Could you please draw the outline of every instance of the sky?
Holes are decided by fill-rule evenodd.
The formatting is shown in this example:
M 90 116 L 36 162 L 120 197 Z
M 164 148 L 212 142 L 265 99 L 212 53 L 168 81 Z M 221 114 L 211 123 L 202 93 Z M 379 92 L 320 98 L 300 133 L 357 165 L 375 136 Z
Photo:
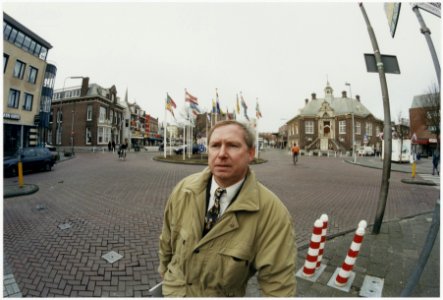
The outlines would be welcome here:
M 172 97 L 178 106 L 175 114 L 179 120 L 184 104 L 184 88 L 198 98 L 200 109 L 210 110 L 217 89 L 222 110 L 232 112 L 236 102 L 236 96 L 241 91 L 248 108 L 248 117 L 254 117 L 257 99 L 263 116 L 258 121 L 259 132 L 275 132 L 287 121 L 296 116 L 312 93 L 316 93 L 318 98 L 324 98 L 324 89 L 328 81 L 334 91 L 334 97 L 340 97 L 342 90 L 360 96 L 361 102 L 378 118 L 383 120 L 383 104 L 380 80 L 377 73 L 367 73 L 363 53 L 374 53 L 366 25 L 359 6 L 354 2 L 247 2 L 238 3 L 229 1 L 157 2 L 87 2 L 49 2 L 3 1 L 3 11 L 52 44 L 47 60 L 58 67 L 55 88 L 69 87 L 80 85 L 79 79 L 65 79 L 71 76 L 84 76 L 103 87 L 117 86 L 117 95 L 123 100 L 127 89 L 129 101 L 137 103 L 152 116 L 164 121 L 166 92 Z M 386 74 L 392 121 L 397 121 L 400 117 L 409 118 L 409 111 L 414 95 L 428 93 L 438 81 L 428 46 L 409 3 L 402 3 L 397 29 L 394 39 L 390 33 L 387 19 L 382 2 L 365 2 L 364 6 L 375 33 L 381 54 L 397 56 L 401 74 Z M 441 19 L 423 10 L 421 14 L 431 31 L 431 37 L 440 61 L 441 57 Z M 173 120 L 168 112 L 167 121 Z

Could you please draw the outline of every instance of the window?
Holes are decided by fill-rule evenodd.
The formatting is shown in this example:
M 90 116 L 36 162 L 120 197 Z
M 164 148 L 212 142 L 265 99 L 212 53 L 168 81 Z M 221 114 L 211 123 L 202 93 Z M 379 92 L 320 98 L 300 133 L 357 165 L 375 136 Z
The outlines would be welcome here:
M 378 126 L 376 126 L 376 137 L 379 137 L 380 135 L 380 131 L 381 133 L 380 128 L 379 126 Z
M 93 117 L 93 109 L 92 105 L 88 105 L 87 108 L 87 121 L 91 121 Z
M 63 115 L 61 110 L 58 110 L 57 113 L 57 123 L 59 123 L 63 122 Z
M 98 136 L 97 143 L 100 144 L 104 144 L 104 127 L 98 127 Z
M 361 122 L 356 122 L 355 125 L 355 134 L 361 135 Z
M 31 111 L 32 110 L 33 100 L 33 95 L 31 94 L 25 93 L 23 109 L 27 111 Z
M 22 79 L 23 77 L 26 65 L 25 63 L 19 60 L 17 60 L 14 69 L 14 71 L 13 75 L 14 77 Z
M 57 145 L 61 145 L 61 138 L 62 130 L 61 126 L 57 126 L 56 133 L 56 143 Z
M 370 137 L 371 135 L 372 137 L 372 123 L 366 123 L 365 134 Z
M 19 107 L 20 91 L 14 89 L 10 89 L 8 101 L 8 107 L 13 108 L 17 108 Z
M 7 66 L 9 58 L 9 55 L 5 54 L 4 55 L 3 59 L 4 69 L 4 73 L 5 73 Z
M 86 128 L 86 134 L 85 132 L 86 140 L 86 144 L 88 145 L 92 144 L 92 133 L 90 128 Z
M 305 121 L 305 134 L 314 134 L 314 121 Z
M 104 123 L 106 116 L 106 108 L 104 107 L 100 107 L 99 118 L 99 123 Z
M 36 82 L 38 71 L 37 69 L 31 66 L 29 68 L 29 73 L 28 82 L 35 84 Z
M 113 110 L 110 110 L 110 117 L 109 118 L 112 125 L 114 115 L 113 112 Z
M 19 47 L 21 47 L 23 43 L 25 35 L 24 37 L 24 34 L 22 32 L 18 32 L 17 39 L 16 37 L 15 44 Z
M 339 122 L 339 134 L 346 134 L 346 121 L 344 120 L 340 121 Z
M 48 144 L 52 144 L 52 129 L 48 129 L 47 134 L 47 142 Z

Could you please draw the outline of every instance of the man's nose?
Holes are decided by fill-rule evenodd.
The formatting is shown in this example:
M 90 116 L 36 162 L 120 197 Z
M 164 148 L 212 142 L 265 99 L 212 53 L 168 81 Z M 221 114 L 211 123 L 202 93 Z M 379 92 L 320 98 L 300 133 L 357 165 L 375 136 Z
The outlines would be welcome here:
M 219 156 L 222 156 L 223 157 L 227 155 L 227 149 L 225 145 L 222 145 L 220 148 L 219 152 Z

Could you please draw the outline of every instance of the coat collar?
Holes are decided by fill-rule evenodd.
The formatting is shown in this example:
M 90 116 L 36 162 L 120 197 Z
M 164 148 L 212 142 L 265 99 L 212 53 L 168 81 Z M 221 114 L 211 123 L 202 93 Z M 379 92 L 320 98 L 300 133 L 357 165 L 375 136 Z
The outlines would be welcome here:
M 237 198 L 227 210 L 226 212 L 243 211 L 258 211 L 260 207 L 259 205 L 258 196 L 259 198 L 258 185 L 256 179 L 255 173 L 249 169 L 248 172 L 247 177 L 240 192 L 237 197 Z M 211 170 L 207 166 L 200 174 L 192 179 L 186 187 L 186 191 L 187 190 L 195 195 L 200 195 L 205 192 L 208 182 L 211 178 Z

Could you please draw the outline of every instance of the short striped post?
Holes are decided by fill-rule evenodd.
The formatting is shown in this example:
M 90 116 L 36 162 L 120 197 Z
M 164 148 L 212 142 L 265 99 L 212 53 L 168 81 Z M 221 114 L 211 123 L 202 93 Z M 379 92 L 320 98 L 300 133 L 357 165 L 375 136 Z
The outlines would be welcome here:
M 320 219 L 317 219 L 314 224 L 313 232 L 311 238 L 310 244 L 304 266 L 303 270 L 303 274 L 305 277 L 309 277 L 313 276 L 316 270 L 316 266 L 320 245 L 323 223 Z
M 356 261 L 361 245 L 367 224 L 363 219 L 359 224 L 354 236 L 353 242 L 351 244 L 346 257 L 336 277 L 335 282 L 336 286 L 344 286 L 347 282 L 350 274 Z
M 326 239 L 326 236 L 328 224 L 328 218 L 327 214 L 322 214 L 320 218 L 323 224 L 322 229 L 321 239 L 320 244 L 319 251 L 318 255 L 316 268 L 318 269 L 321 265 L 322 258 L 323 256 Z

